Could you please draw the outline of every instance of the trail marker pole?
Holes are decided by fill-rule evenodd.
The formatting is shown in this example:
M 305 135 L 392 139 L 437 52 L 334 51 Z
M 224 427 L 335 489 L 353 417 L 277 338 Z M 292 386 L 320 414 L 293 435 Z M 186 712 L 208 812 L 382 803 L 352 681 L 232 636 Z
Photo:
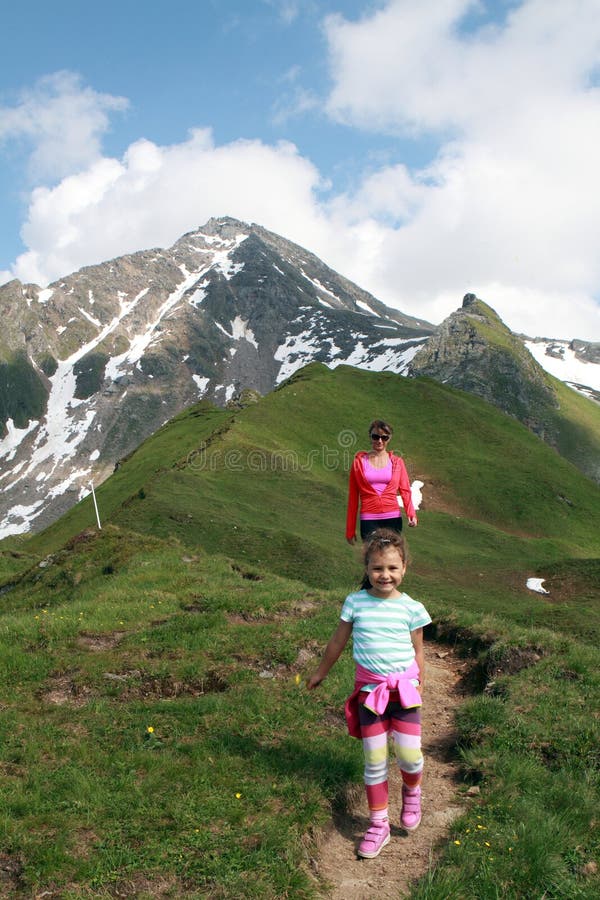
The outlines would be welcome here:
M 93 482 L 90 482 L 93 500 L 96 516 L 98 526 L 99 530 L 102 530 L 97 503 L 94 489 Z

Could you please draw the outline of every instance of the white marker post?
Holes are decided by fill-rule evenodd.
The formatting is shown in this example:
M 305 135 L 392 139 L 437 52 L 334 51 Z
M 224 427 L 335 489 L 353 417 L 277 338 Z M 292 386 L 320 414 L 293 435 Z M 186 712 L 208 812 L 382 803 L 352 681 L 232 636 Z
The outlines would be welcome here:
M 93 482 L 90 482 L 93 500 L 96 516 L 98 526 L 99 530 L 102 530 L 98 509 L 95 493 L 94 489 Z

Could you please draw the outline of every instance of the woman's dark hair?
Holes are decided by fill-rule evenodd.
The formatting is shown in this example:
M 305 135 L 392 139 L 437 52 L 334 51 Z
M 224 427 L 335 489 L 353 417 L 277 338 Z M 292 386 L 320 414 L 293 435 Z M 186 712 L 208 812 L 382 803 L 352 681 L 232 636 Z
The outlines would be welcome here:
M 363 589 L 368 589 L 372 587 L 366 571 L 370 558 L 373 553 L 382 552 L 390 548 L 396 549 L 399 553 L 404 564 L 407 565 L 409 559 L 407 546 L 403 536 L 399 533 L 390 529 L 380 528 L 371 533 L 365 541 L 363 545 L 362 553 L 365 568 L 365 572 L 360 587 Z
M 377 420 L 373 420 L 369 426 L 369 437 L 374 429 L 378 429 L 391 436 L 393 433 L 393 429 L 388 423 L 383 420 L 375 419 Z

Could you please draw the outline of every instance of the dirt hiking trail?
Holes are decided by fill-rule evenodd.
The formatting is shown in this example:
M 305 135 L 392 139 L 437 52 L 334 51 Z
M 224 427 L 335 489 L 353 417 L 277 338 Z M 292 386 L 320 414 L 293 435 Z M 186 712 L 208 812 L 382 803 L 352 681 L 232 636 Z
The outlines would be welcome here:
M 436 848 L 447 836 L 450 825 L 464 810 L 464 802 L 458 795 L 456 766 L 449 757 L 455 738 L 454 711 L 466 695 L 460 686 L 469 664 L 458 658 L 448 646 L 425 642 L 426 680 L 423 708 L 423 745 L 425 765 L 422 789 L 422 824 L 410 835 L 399 825 L 401 800 L 401 776 L 391 754 L 389 771 L 391 840 L 376 859 L 359 859 L 355 851 L 369 823 L 363 785 L 353 786 L 348 795 L 346 810 L 334 815 L 332 828 L 320 844 L 320 854 L 312 863 L 323 897 L 329 900 L 365 900 L 376 897 L 380 900 L 397 900 L 409 897 L 412 883 L 427 872 L 435 858 Z

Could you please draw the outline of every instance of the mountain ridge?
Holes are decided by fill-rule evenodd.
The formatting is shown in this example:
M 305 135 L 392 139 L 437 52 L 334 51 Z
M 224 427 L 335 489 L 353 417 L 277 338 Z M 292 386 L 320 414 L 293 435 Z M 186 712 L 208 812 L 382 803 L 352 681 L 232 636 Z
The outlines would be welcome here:
M 492 308 L 473 294 L 466 294 L 461 308 L 452 313 L 415 355 L 409 365 L 407 374 L 414 377 L 425 376 L 477 395 L 518 420 L 554 449 L 573 463 L 586 475 L 596 482 L 600 481 L 600 407 L 593 400 L 593 391 L 567 388 L 543 368 L 522 339 L 512 333 Z M 588 398 L 582 405 L 582 395 Z
M 403 371 L 419 344 L 433 332 L 433 326 L 392 310 L 326 266 L 311 253 L 262 228 L 223 217 L 185 235 L 167 250 L 145 250 L 78 271 L 45 288 L 12 282 L 0 289 L 0 312 L 6 324 L 0 344 L 0 449 L 3 471 L 0 477 L 0 535 L 44 526 L 89 489 L 89 481 L 104 479 L 118 461 L 177 412 L 203 397 L 224 407 L 247 389 L 264 394 L 310 360 Z
M 456 335 L 443 323 L 438 327 L 390 308 L 324 264 L 313 253 L 261 227 L 224 216 L 182 236 L 170 249 L 153 248 L 84 268 L 44 288 L 13 281 L 0 288 L 0 313 L 5 324 L 0 340 L 0 537 L 46 526 L 113 471 L 115 465 L 174 415 L 202 398 L 223 407 L 237 407 L 271 391 L 307 363 L 316 361 L 334 367 L 342 364 L 398 374 L 427 374 L 468 390 L 483 390 L 490 374 L 480 370 L 487 346 L 512 343 L 514 356 L 524 353 L 522 340 L 511 333 L 488 305 L 479 325 L 479 356 L 470 354 L 471 383 L 462 383 L 457 373 L 434 372 L 424 364 L 433 347 L 446 356 Z M 542 367 L 528 353 L 509 377 L 508 394 L 525 391 L 521 409 L 504 409 L 524 421 L 593 477 L 600 474 L 587 464 L 595 445 L 585 437 L 575 454 L 572 434 L 583 414 L 571 410 L 573 424 L 565 441 L 559 434 L 564 422 L 540 423 L 531 413 L 531 386 L 535 383 L 546 405 L 560 402 Z M 487 335 L 480 334 L 486 318 L 491 318 Z M 568 398 L 560 401 L 570 409 L 576 402 Z M 467 331 L 462 335 L 463 349 L 470 341 Z

